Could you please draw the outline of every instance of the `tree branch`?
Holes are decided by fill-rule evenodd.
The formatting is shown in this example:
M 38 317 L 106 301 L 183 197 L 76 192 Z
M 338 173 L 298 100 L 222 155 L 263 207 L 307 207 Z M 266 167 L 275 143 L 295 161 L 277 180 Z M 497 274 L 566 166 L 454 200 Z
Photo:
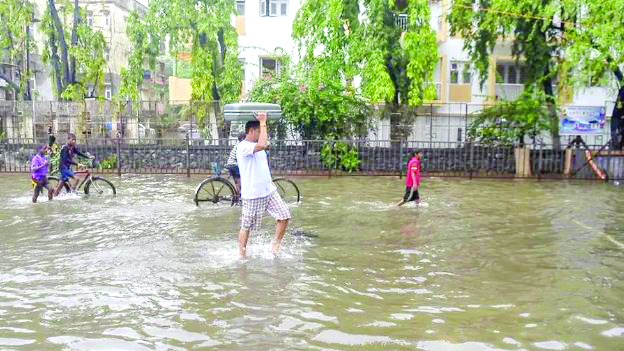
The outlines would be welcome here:
M 79 5 L 78 0 L 74 0 L 74 8 L 73 23 L 71 43 L 72 47 L 76 47 L 78 42 L 78 34 L 77 32 L 81 17 L 80 16 L 80 9 Z M 72 55 L 70 63 L 70 76 L 71 82 L 75 82 L 76 78 L 76 59 Z
M 52 24 L 50 24 L 51 28 L 49 34 L 49 44 L 50 46 L 52 66 L 54 70 L 54 77 L 56 82 L 57 94 L 59 97 L 63 90 L 62 71 L 61 66 L 59 61 L 58 50 L 56 43 L 56 39 L 55 32 L 54 28 Z
M 61 59 L 63 71 L 63 82 L 66 84 L 72 83 L 70 75 L 68 59 L 68 50 L 64 34 L 64 30 L 56 9 L 54 0 L 48 0 L 48 4 L 50 12 L 53 22 L 53 26 L 58 34 L 57 38 L 60 45 L 61 51 Z M 59 95 L 60 93 L 63 91 L 59 91 Z

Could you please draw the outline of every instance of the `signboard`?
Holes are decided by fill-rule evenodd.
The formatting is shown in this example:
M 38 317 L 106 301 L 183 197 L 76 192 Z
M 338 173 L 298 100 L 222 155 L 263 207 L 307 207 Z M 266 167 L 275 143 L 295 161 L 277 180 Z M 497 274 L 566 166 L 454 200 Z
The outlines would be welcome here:
M 560 119 L 560 135 L 599 135 L 603 134 L 606 119 L 605 114 L 606 110 L 604 106 L 569 106 L 564 108 L 563 115 Z

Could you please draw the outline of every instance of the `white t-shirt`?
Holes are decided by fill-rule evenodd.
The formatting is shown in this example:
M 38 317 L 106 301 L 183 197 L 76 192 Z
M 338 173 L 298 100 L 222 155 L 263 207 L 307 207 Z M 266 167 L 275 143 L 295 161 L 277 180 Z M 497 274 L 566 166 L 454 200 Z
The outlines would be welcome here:
M 237 161 L 241 178 L 241 198 L 246 199 L 254 199 L 269 196 L 276 188 L 273 183 L 271 174 L 268 165 L 267 155 L 264 150 L 254 153 L 255 143 L 244 140 L 237 145 Z

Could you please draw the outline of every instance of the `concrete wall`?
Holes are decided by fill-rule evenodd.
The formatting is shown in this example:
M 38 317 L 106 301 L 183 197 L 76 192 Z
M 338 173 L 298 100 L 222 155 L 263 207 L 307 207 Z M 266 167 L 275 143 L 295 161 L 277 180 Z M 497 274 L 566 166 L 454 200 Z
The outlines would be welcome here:
M 191 84 L 191 79 L 177 78 L 178 77 L 170 77 L 168 82 L 169 86 L 169 100 L 171 104 L 177 104 L 184 103 L 188 102 L 191 98 L 192 89 Z

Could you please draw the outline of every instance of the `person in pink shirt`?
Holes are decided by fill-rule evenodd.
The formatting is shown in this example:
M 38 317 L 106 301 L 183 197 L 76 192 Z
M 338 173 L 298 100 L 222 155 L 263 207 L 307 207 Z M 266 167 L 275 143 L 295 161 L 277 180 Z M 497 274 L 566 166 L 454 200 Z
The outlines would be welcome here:
M 406 188 L 403 200 L 396 206 L 400 206 L 409 201 L 414 201 L 419 202 L 419 196 L 418 189 L 420 185 L 420 181 L 421 161 L 423 153 L 419 149 L 411 154 L 410 160 L 408 161 L 406 175 Z

